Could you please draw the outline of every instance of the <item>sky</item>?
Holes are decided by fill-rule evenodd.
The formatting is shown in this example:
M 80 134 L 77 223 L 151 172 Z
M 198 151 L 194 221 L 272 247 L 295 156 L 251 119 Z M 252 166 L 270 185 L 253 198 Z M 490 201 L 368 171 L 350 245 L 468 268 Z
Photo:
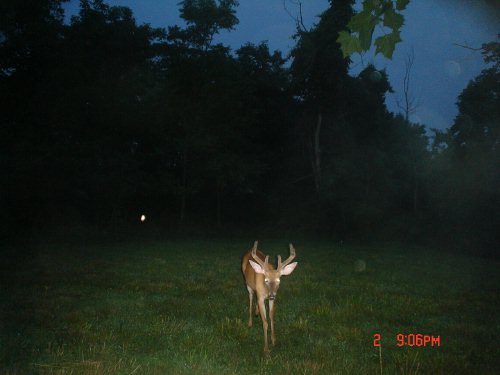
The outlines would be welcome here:
M 386 69 L 394 92 L 387 95 L 386 103 L 390 111 L 399 112 L 397 101 L 402 99 L 403 82 L 405 71 L 405 60 L 413 50 L 414 60 L 410 80 L 410 93 L 415 98 L 416 108 L 411 119 L 430 128 L 445 129 L 451 126 L 457 113 L 457 97 L 467 85 L 469 81 L 478 75 L 486 66 L 480 53 L 462 46 L 477 48 L 483 43 L 494 41 L 500 30 L 500 0 L 411 0 L 403 14 L 405 18 L 405 24 L 401 30 L 402 42 L 397 44 L 392 60 L 386 59 L 369 51 L 362 57 L 354 56 L 351 73 L 355 74 L 368 64 L 373 63 L 377 69 Z M 298 0 L 240 0 L 237 15 L 240 21 L 235 30 L 222 33 L 215 41 L 228 45 L 234 50 L 248 42 L 257 44 L 263 41 L 267 41 L 271 51 L 278 50 L 287 55 L 295 43 L 292 37 L 295 32 L 295 22 L 292 16 L 299 15 Z M 183 22 L 179 17 L 178 4 L 179 0 L 107 0 L 106 4 L 126 6 L 132 9 L 138 24 L 147 23 L 154 27 L 167 27 L 177 24 L 182 26 Z M 319 21 L 318 17 L 329 5 L 328 0 L 302 0 L 302 14 L 305 26 L 309 28 Z M 71 0 L 65 7 L 67 16 L 78 13 L 79 0 Z

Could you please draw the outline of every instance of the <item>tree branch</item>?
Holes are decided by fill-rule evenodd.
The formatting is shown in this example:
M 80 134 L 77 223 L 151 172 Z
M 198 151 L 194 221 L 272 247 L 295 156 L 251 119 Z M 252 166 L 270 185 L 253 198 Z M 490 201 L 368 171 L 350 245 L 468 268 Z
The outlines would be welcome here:
M 300 0 L 293 4 L 300 6 L 299 7 L 299 16 L 294 16 L 288 9 L 286 5 L 287 0 L 283 0 L 283 7 L 287 14 L 295 21 L 297 29 L 302 31 L 305 32 L 309 31 L 305 26 L 303 21 L 302 10 L 302 4 Z

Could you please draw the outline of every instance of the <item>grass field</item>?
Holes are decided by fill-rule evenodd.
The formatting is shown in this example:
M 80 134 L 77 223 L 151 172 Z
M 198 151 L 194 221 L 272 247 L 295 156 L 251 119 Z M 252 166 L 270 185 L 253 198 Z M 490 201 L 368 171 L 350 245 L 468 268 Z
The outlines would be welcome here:
M 1 267 L 0 374 L 381 374 L 500 374 L 500 287 L 499 262 L 417 248 L 410 249 L 396 246 L 344 246 L 334 243 L 302 241 L 296 243 L 298 266 L 294 273 L 283 280 L 276 302 L 276 324 L 277 344 L 268 356 L 262 353 L 262 327 L 258 318 L 251 329 L 247 327 L 248 296 L 240 270 L 240 258 L 253 242 L 252 238 L 239 241 L 171 241 L 117 245 L 39 245 L 23 256 L 14 256 L 23 249 L 3 248 Z M 398 347 L 395 340 L 398 333 L 440 336 L 440 345 Z M 272 256 L 289 254 L 286 240 L 260 240 L 261 248 Z M 381 347 L 374 347 L 374 333 L 381 334 Z

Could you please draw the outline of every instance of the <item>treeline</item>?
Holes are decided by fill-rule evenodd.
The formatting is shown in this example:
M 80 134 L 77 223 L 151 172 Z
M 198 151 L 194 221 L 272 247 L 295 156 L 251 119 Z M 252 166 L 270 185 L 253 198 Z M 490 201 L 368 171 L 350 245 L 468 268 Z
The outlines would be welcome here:
M 61 0 L 42 0 L 28 4 L 23 1 L 3 2 L 0 6 L 0 125 L 2 180 L 0 195 L 3 234 L 18 235 L 74 223 L 90 226 L 129 228 L 144 212 L 161 230 L 172 231 L 197 225 L 205 230 L 267 230 L 271 233 L 299 233 L 331 236 L 341 239 L 443 239 L 446 243 L 490 251 L 499 245 L 500 174 L 499 145 L 499 43 L 484 44 L 483 53 L 492 66 L 471 82 L 458 99 L 460 113 L 450 128 L 429 140 L 424 125 L 411 123 L 406 117 L 388 112 L 384 96 L 392 90 L 385 72 L 368 65 L 357 77 L 348 75 L 350 60 L 343 57 L 336 39 L 354 14 L 352 0 L 333 0 L 312 30 L 297 29 L 296 44 L 288 58 L 269 50 L 267 44 L 245 44 L 235 51 L 213 41 L 218 32 L 237 27 L 236 1 L 181 1 L 179 11 L 187 26 L 159 29 L 137 24 L 129 7 L 111 7 L 100 0 L 80 0 L 80 13 L 65 24 Z

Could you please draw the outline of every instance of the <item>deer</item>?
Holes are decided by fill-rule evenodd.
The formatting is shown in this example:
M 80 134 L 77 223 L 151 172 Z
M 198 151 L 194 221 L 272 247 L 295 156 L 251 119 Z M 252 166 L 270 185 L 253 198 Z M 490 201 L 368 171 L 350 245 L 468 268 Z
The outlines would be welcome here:
M 268 338 L 268 324 L 266 314 L 265 300 L 268 300 L 269 308 L 269 314 L 271 325 L 271 337 L 272 345 L 275 346 L 276 342 L 276 338 L 274 328 L 274 304 L 278 289 L 280 285 L 280 277 L 291 274 L 297 266 L 297 262 L 290 263 L 295 257 L 295 248 L 289 243 L 290 255 L 283 263 L 279 254 L 278 257 L 278 264 L 276 270 L 269 262 L 269 256 L 257 249 L 259 241 L 255 241 L 253 248 L 245 253 L 242 260 L 242 270 L 249 295 L 249 316 L 248 327 L 252 327 L 252 305 L 254 292 L 257 298 L 255 312 L 256 317 L 260 313 L 263 327 L 264 339 L 264 352 L 269 353 Z

